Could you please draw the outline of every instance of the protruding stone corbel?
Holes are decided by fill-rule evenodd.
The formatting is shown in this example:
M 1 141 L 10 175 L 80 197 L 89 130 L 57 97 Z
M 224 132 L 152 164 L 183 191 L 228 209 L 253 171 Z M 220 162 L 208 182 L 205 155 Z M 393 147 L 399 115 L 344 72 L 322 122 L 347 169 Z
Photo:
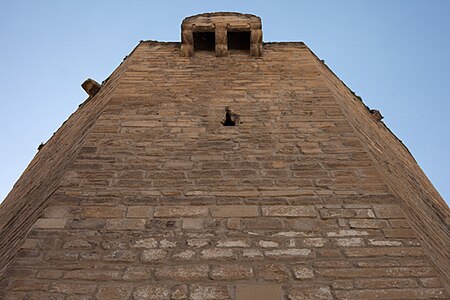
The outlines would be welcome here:
M 89 78 L 83 82 L 81 86 L 83 86 L 82 87 L 90 97 L 94 97 L 99 91 L 101 89 L 101 85 L 97 82 L 94 80 L 90 78 Z
M 384 118 L 379 110 L 373 109 L 371 109 L 370 112 L 373 119 L 377 121 L 381 121 Z

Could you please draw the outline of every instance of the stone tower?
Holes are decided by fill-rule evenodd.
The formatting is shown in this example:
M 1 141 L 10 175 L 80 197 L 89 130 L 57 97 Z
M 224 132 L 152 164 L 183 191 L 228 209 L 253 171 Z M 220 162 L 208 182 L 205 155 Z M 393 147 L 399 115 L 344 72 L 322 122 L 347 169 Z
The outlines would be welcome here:
M 380 120 L 380 115 L 368 109 L 303 43 L 262 43 L 261 19 L 255 16 L 235 13 L 214 13 L 193 16 L 182 21 L 182 43 L 141 42 L 102 85 L 90 80 L 82 85 L 90 96 L 40 150 L 0 207 L 0 299 L 76 300 L 107 299 L 222 299 L 245 300 L 318 299 L 449 299 L 450 271 L 449 209 L 405 147 Z

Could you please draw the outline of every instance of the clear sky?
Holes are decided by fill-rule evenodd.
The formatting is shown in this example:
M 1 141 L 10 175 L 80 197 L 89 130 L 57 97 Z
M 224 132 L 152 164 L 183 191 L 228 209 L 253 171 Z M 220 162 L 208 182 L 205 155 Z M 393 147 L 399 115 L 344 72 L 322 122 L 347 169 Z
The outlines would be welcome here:
M 450 120 L 450 0 L 400 0 L 368 1 L 362 0 L 268 1 L 216 0 L 115 1 L 61 0 L 46 1 L 0 0 L 0 202 L 3 200 L 34 155 L 39 144 L 48 140 L 51 136 L 86 97 L 80 85 L 88 76 L 100 82 L 109 76 L 127 54 L 142 40 L 180 41 L 180 23 L 184 17 L 203 12 L 235 11 L 259 15 L 263 22 L 264 41 L 303 41 L 353 90 L 364 99 L 365 104 L 382 112 L 386 124 L 409 149 L 444 199 L 450 202 Z

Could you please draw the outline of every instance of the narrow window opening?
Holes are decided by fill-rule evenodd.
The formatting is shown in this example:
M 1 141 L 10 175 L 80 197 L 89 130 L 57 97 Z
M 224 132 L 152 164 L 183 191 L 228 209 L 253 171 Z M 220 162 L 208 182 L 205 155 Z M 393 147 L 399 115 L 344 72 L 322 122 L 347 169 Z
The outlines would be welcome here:
M 235 126 L 235 120 L 234 122 L 231 118 L 231 116 L 230 112 L 226 112 L 225 122 L 224 120 L 223 125 L 226 126 Z
M 214 51 L 215 49 L 215 32 L 193 32 L 194 46 L 194 51 Z
M 227 106 L 225 109 L 226 114 L 225 115 L 225 120 L 221 123 L 225 126 L 235 126 L 239 121 L 239 116 L 236 114 L 231 112 L 231 111 Z
M 250 50 L 250 31 L 228 31 L 227 34 L 228 46 L 228 50 Z

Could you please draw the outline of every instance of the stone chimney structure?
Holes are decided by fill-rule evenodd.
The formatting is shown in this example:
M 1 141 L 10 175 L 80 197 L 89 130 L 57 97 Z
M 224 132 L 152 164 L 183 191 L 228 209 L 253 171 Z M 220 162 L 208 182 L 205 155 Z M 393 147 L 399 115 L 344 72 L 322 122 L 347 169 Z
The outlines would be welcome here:
M 194 55 L 195 50 L 215 50 L 216 57 L 227 56 L 230 50 L 248 50 L 251 56 L 258 57 L 262 55 L 262 32 L 261 19 L 254 15 L 234 13 L 207 13 L 186 18 L 182 23 L 182 34 L 181 55 L 185 57 L 189 57 Z
M 38 152 L 0 207 L 0 299 L 110 300 L 115 299 L 265 300 L 336 299 L 450 299 L 449 208 L 419 167 L 407 149 L 384 124 L 380 112 L 370 109 L 302 42 L 262 43 L 261 18 L 252 15 L 235 13 L 210 13 L 187 18 L 182 22 L 182 43 L 142 41 L 101 85 L 90 79 L 82 85 L 90 96 Z

